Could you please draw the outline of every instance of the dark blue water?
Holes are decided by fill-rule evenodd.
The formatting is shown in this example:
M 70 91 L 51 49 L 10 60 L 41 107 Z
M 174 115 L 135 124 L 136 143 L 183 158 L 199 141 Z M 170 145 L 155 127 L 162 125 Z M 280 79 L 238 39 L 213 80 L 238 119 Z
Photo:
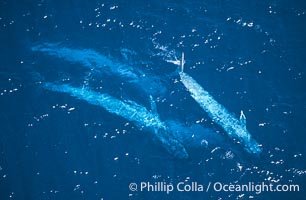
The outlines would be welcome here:
M 0 12 L 0 104 L 1 108 L 0 117 L 1 128 L 0 137 L 0 199 L 250 199 L 305 199 L 305 182 L 306 164 L 305 153 L 306 97 L 305 86 L 306 4 L 300 1 L 123 1 L 1 1 Z M 189 159 L 179 159 L 168 153 L 153 134 L 122 117 L 108 112 L 103 108 L 75 98 L 68 94 L 46 90 L 43 86 L 45 82 L 63 83 L 78 87 L 85 87 L 100 93 L 106 93 L 120 100 L 130 99 L 150 110 L 150 94 L 156 101 L 158 113 L 162 121 L 174 120 L 190 128 L 199 140 L 205 140 L 209 145 L 186 144 Z M 249 154 L 234 140 L 230 139 L 222 128 L 215 124 L 194 100 L 179 81 L 177 70 L 181 52 L 185 52 L 185 72 L 191 76 L 221 104 L 238 118 L 242 109 L 247 117 L 247 127 L 252 136 L 262 147 L 262 153 L 257 156 Z M 176 184 L 181 181 L 202 183 L 205 189 L 209 182 L 236 183 L 246 183 L 299 184 L 300 192 L 263 192 L 259 194 L 252 192 L 172 192 L 168 194 L 161 192 L 129 191 L 129 185 L 132 181 L 138 184 L 142 182 L 163 182 Z M 216 133 L 202 136 L 203 129 Z M 34 49 L 51 47 L 51 50 Z

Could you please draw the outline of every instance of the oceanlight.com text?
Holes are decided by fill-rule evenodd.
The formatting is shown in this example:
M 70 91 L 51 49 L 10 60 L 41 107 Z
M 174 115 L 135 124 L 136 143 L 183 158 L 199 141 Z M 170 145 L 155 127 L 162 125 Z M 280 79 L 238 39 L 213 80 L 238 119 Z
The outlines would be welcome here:
M 254 182 L 250 182 L 246 184 L 224 184 L 220 182 L 216 182 L 214 183 L 213 184 L 213 191 L 218 192 L 222 192 L 220 191 L 227 192 L 254 192 L 257 194 L 259 194 L 263 192 L 297 192 L 300 190 L 299 185 L 293 184 L 288 185 L 286 184 L 276 184 L 278 185 L 272 184 L 267 184 L 263 182 L 259 184 L 255 184 Z M 208 191 L 210 189 L 211 185 L 211 183 L 209 183 L 208 187 Z

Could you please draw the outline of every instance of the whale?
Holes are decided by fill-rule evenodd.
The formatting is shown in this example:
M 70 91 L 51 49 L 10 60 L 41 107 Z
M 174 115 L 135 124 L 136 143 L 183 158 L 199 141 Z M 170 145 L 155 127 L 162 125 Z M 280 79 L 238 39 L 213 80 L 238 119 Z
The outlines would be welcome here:
M 79 64 L 79 66 L 95 72 L 95 74 L 114 76 L 119 77 L 126 82 L 130 83 L 141 89 L 145 94 L 150 95 L 157 96 L 161 96 L 165 94 L 167 90 L 163 84 L 161 78 L 152 74 L 145 72 L 138 67 L 134 67 L 128 64 L 122 63 L 98 52 L 92 49 L 81 49 L 66 47 L 58 43 L 49 43 L 44 43 L 32 46 L 31 49 L 34 52 L 39 52 L 46 55 L 60 59 L 64 60 L 69 63 L 75 64 Z
M 181 66 L 181 70 L 179 72 L 180 80 L 192 97 L 208 115 L 215 123 L 222 127 L 225 132 L 227 133 L 230 138 L 235 138 L 239 140 L 244 146 L 247 152 L 254 154 L 260 154 L 262 150 L 256 140 L 252 138 L 249 132 L 246 127 L 246 118 L 242 110 L 241 112 L 239 120 L 232 114 L 222 105 L 213 98 L 208 91 L 207 91 L 190 76 L 184 72 L 184 54 L 182 54 Z
M 65 93 L 80 100 L 84 100 L 90 104 L 98 106 L 103 108 L 108 112 L 124 118 L 129 121 L 133 122 L 135 125 L 141 129 L 145 128 L 154 135 L 157 139 L 168 152 L 176 158 L 185 159 L 189 156 L 185 148 L 181 142 L 174 137 L 176 136 L 172 133 L 164 122 L 160 120 L 160 118 L 156 111 L 156 105 L 151 96 L 152 111 L 150 111 L 143 106 L 136 103 L 136 102 L 129 100 L 120 100 L 106 93 L 99 93 L 83 87 L 83 88 L 74 87 L 67 84 L 61 84 L 50 82 L 46 82 L 42 85 L 45 89 L 56 92 Z

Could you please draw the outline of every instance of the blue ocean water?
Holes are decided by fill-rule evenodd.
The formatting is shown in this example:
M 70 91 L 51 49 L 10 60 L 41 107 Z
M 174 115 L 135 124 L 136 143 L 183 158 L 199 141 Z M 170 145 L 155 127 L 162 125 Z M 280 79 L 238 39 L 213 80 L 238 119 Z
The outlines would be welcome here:
M 40 1 L 1 1 L 0 6 L 0 59 L 0 104 L 1 108 L 0 159 L 0 199 L 7 199 L 266 199 L 305 199 L 306 148 L 305 127 L 306 122 L 305 107 L 306 97 L 305 86 L 306 4 L 301 1 L 154 1 Z M 114 112 L 68 93 L 49 90 L 43 85 L 50 82 L 60 85 L 66 84 L 72 87 L 89 89 L 97 93 L 110 95 L 114 98 L 140 109 L 145 108 L 153 113 L 150 96 L 154 99 L 160 120 L 169 124 L 173 138 L 181 141 L 189 156 L 181 160 L 170 153 L 154 132 L 115 113 L 120 113 L 115 106 Z M 246 116 L 248 131 L 260 145 L 263 152 L 259 155 L 249 154 L 237 140 L 229 138 L 227 134 L 194 100 L 180 81 L 178 71 L 181 52 L 185 53 L 185 72 L 191 76 L 221 104 L 238 119 L 241 109 Z M 300 191 L 282 192 L 264 192 L 257 194 L 253 191 L 218 192 L 211 189 L 206 192 L 207 184 L 216 182 L 227 184 L 265 183 L 270 184 L 298 184 Z M 180 182 L 204 184 L 204 192 L 184 192 L 174 191 L 169 194 L 162 192 L 131 191 L 129 185 L 134 182 L 139 186 L 141 182 L 176 184 Z

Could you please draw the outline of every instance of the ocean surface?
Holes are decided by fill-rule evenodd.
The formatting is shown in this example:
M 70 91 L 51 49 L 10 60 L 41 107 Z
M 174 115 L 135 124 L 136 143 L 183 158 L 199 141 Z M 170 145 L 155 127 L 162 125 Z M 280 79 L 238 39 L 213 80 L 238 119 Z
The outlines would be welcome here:
M 262 1 L 191 1 L 142 1 L 138 0 L 126 1 L 36 0 L 31 1 L 1 0 L 0 5 L 0 194 L 0 199 L 32 200 L 45 199 L 101 199 L 105 200 L 124 199 L 173 199 L 177 200 L 224 199 L 258 199 L 262 200 L 283 199 L 306 199 L 306 89 L 306 49 L 306 2 L 296 0 Z M 185 55 L 184 72 L 190 76 L 233 116 L 238 119 L 242 110 L 246 118 L 246 127 L 252 137 L 259 145 L 261 153 L 251 154 L 238 139 L 230 137 L 191 96 L 179 79 L 180 63 L 182 51 Z M 216 183 L 229 184 L 248 184 L 299 185 L 299 191 L 215 191 L 212 186 Z M 141 183 L 176 185 L 181 182 L 187 185 L 203 185 L 204 191 L 173 191 L 168 193 L 159 188 L 141 189 Z M 166 123 L 168 132 L 155 131 L 161 129 Z M 146 116 L 156 119 L 153 124 Z

